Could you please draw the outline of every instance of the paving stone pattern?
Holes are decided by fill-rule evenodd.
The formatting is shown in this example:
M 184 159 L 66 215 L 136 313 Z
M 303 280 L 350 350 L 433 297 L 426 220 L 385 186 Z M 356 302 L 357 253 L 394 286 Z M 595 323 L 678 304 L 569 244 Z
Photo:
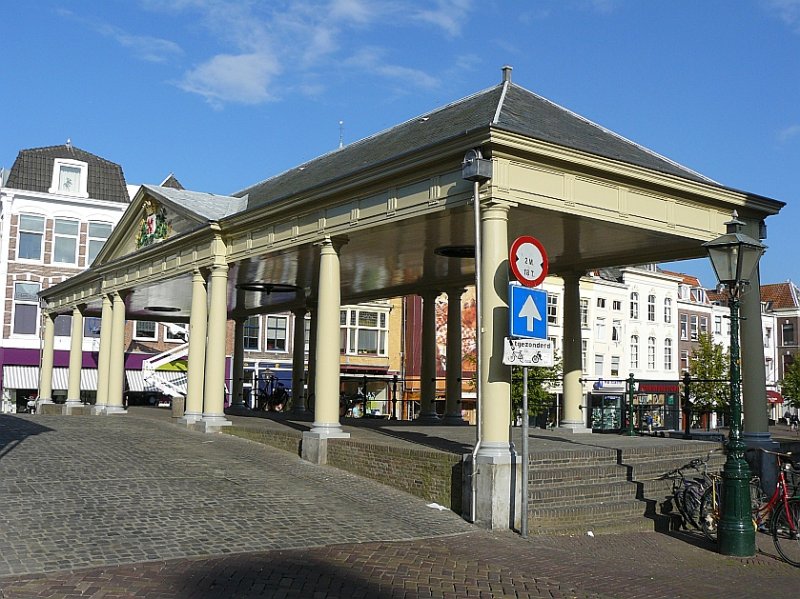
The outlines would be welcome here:
M 304 463 L 293 455 L 227 435 L 205 435 L 129 415 L 116 417 L 0 417 L 0 498 L 3 507 L 0 531 L 0 599 L 81 597 L 115 599 L 292 597 L 297 598 L 540 597 L 557 598 L 796 598 L 800 571 L 777 560 L 769 538 L 759 534 L 759 555 L 746 559 L 719 556 L 700 535 L 643 533 L 521 538 L 514 534 L 479 531 L 450 512 L 428 509 L 424 501 L 347 473 Z

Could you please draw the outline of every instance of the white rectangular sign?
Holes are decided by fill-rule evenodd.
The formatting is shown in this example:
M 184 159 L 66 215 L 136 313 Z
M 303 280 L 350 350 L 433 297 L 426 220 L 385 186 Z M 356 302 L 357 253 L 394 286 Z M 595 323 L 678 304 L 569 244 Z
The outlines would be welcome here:
M 549 340 L 537 339 L 517 339 L 506 337 L 504 344 L 503 363 L 507 365 L 521 366 L 550 367 L 554 366 L 554 352 L 552 344 Z

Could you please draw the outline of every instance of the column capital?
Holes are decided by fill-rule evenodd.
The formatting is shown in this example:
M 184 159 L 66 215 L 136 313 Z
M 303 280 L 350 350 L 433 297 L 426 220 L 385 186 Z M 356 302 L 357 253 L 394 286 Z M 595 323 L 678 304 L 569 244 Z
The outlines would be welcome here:
M 336 236 L 326 236 L 314 245 L 319 245 L 321 253 L 328 253 L 332 251 L 338 254 L 343 246 L 349 242 L 349 237 L 345 235 L 340 235 Z

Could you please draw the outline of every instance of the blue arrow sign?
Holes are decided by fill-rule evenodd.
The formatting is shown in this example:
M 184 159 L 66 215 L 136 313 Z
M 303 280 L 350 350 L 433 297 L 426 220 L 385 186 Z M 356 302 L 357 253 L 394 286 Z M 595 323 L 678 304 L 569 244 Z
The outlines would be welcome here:
M 547 339 L 547 300 L 546 291 L 539 289 L 535 289 L 511 284 L 509 290 L 510 336 L 541 339 Z

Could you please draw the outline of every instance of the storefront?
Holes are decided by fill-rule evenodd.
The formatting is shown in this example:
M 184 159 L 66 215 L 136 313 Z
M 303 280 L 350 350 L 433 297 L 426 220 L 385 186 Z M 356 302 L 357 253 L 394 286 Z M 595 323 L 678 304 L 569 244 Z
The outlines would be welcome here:
M 636 381 L 635 393 L 633 398 L 634 418 L 634 427 L 639 430 L 648 430 L 648 415 L 652 420 L 652 430 L 680 430 L 680 383 L 676 381 Z

